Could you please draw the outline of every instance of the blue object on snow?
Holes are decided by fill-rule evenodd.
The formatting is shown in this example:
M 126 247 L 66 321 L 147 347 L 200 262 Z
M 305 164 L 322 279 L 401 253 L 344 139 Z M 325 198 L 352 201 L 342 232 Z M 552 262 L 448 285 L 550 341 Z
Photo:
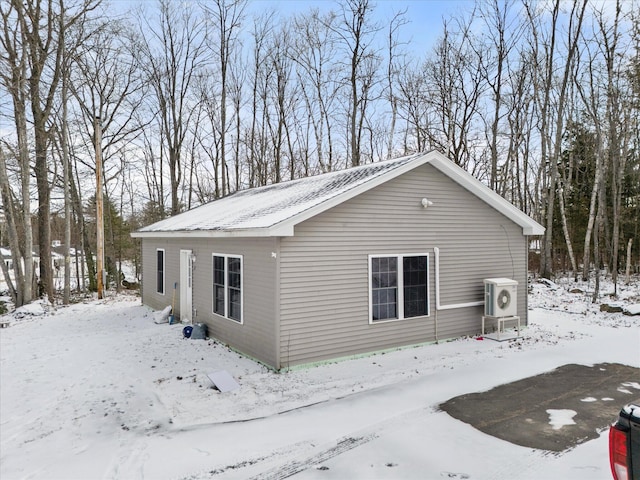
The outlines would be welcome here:
M 190 338 L 193 330 L 193 327 L 191 326 L 185 326 L 183 329 L 183 337 L 186 338 Z

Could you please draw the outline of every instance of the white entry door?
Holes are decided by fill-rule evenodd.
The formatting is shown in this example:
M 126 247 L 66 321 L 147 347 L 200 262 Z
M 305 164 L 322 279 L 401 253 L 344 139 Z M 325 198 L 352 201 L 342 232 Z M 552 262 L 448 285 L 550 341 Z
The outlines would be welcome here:
M 191 250 L 180 250 L 180 319 L 182 323 L 192 323 L 192 254 Z

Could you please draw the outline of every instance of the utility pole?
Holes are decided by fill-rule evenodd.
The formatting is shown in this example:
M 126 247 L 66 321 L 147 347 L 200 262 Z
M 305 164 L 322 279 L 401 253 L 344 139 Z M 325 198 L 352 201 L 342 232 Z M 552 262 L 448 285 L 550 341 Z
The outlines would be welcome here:
M 63 304 L 68 305 L 70 301 L 70 266 L 71 220 L 70 178 L 69 161 L 67 138 L 68 131 L 67 126 L 67 119 L 68 115 L 67 108 L 68 72 L 68 63 L 65 57 L 64 62 L 62 84 L 62 119 L 61 144 L 63 160 L 64 192 L 65 229 L 64 240 L 64 283 Z
M 97 287 L 98 299 L 102 299 L 104 288 L 103 282 L 104 276 L 104 231 L 103 208 L 102 177 L 102 151 L 101 147 L 102 135 L 102 129 L 100 116 L 96 114 L 94 127 L 95 141 L 96 165 L 96 219 L 97 241 L 97 251 L 96 255 L 97 267 Z

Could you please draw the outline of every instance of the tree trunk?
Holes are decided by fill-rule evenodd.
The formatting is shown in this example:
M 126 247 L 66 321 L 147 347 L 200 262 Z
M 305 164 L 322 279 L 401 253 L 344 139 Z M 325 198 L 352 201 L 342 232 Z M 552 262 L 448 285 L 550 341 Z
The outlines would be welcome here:
M 595 178 L 591 195 L 589 211 L 589 216 L 585 235 L 584 246 L 582 280 L 585 281 L 588 279 L 588 275 L 590 262 L 590 248 L 591 238 L 596 216 L 597 200 L 598 194 L 600 190 L 600 184 L 602 176 L 601 167 L 601 142 L 600 135 L 597 135 L 598 148 L 597 151 Z
M 631 257 L 632 250 L 633 238 L 629 238 L 627 245 L 626 256 L 626 263 L 625 280 L 625 284 L 628 285 L 630 284 L 630 276 L 632 260 L 632 255 Z
M 596 219 L 595 229 L 594 234 L 594 250 L 593 252 L 594 256 L 595 278 L 595 282 L 594 289 L 592 297 L 592 303 L 597 303 L 599 294 L 600 286 L 600 249 L 599 245 L 601 230 L 601 224 L 600 213 L 598 213 Z
M 12 282 L 5 264 L 4 259 L 0 258 L 8 287 L 15 306 L 20 307 L 25 303 L 22 291 L 24 285 L 30 284 L 30 277 L 26 282 L 23 273 L 22 261 L 24 257 L 21 253 L 20 242 L 16 225 L 16 217 L 7 175 L 7 170 L 4 155 L 4 150 L 0 147 L 0 197 L 3 203 L 9 243 L 16 280 L 17 288 Z
M 564 236 L 568 254 L 570 259 L 573 277 L 577 281 L 578 274 L 578 270 L 573 249 L 568 226 L 565 205 L 564 192 L 564 188 L 561 184 L 559 191 L 559 196 L 558 194 L 562 226 Z
M 65 221 L 64 248 L 64 281 L 63 304 L 68 305 L 70 301 L 70 279 L 71 275 L 70 271 L 71 225 L 71 203 L 69 187 L 70 174 L 69 173 L 69 155 L 67 139 L 67 120 L 68 116 L 67 105 L 67 92 L 68 74 L 67 67 L 65 67 L 62 84 L 62 117 L 61 140 L 61 145 L 63 160 L 64 201 Z

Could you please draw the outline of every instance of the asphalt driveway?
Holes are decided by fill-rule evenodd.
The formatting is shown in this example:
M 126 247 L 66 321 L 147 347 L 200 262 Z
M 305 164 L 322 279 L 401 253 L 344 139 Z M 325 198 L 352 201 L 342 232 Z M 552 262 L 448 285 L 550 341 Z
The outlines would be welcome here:
M 592 366 L 568 364 L 546 373 L 496 387 L 488 391 L 463 395 L 451 399 L 439 406 L 442 410 L 483 432 L 518 445 L 558 452 L 566 450 L 584 442 L 598 437 L 600 432 L 609 427 L 616 417 L 622 405 L 640 397 L 640 369 L 620 364 L 605 363 Z

